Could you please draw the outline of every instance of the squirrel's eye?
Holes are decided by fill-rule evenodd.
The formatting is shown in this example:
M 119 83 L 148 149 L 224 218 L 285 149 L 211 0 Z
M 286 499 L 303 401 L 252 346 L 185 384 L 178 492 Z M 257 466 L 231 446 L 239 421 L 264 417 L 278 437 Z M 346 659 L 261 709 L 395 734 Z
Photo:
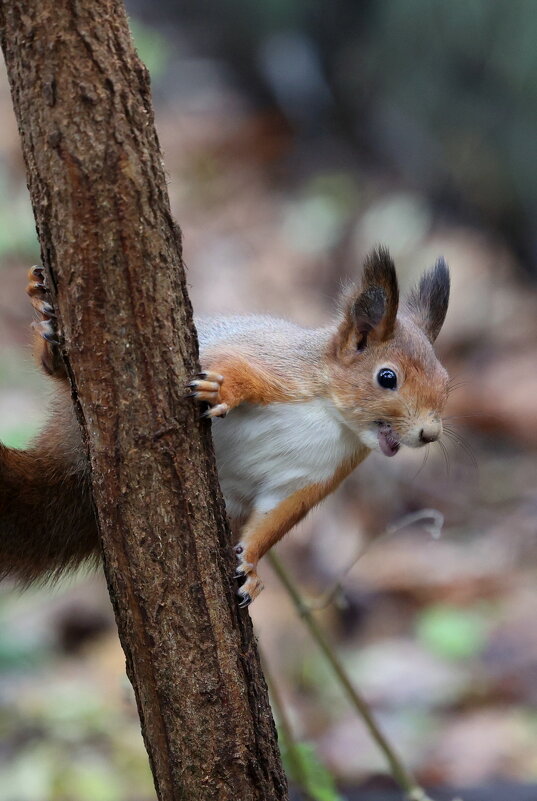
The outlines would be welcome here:
M 377 377 L 378 384 L 383 388 L 388 389 L 395 390 L 397 386 L 397 377 L 395 372 L 391 369 L 387 368 L 383 368 L 378 372 Z

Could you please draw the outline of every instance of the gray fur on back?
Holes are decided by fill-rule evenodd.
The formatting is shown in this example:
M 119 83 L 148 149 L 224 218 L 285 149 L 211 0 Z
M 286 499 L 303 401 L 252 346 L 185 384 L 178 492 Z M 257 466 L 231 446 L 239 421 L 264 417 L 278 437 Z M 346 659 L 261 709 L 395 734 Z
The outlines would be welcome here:
M 266 315 L 246 315 L 227 317 L 201 318 L 196 319 L 201 355 L 215 349 L 225 351 L 227 346 L 235 352 L 239 350 L 241 354 L 263 361 L 265 356 L 272 366 L 277 369 L 279 364 L 288 365 L 290 359 L 294 362 L 308 362 L 312 367 L 324 352 L 333 329 L 307 329 L 286 320 Z

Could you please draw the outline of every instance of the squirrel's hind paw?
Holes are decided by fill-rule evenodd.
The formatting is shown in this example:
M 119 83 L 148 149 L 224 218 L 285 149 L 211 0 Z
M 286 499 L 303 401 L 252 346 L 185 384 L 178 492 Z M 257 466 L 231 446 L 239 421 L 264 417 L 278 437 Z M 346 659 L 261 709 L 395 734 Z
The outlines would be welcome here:
M 30 298 L 33 307 L 40 317 L 47 319 L 55 318 L 55 314 L 52 306 L 49 300 L 48 291 L 46 287 L 44 268 L 38 265 L 36 265 L 29 269 L 28 278 L 27 293 Z
M 59 345 L 59 341 L 57 338 L 57 334 L 55 326 L 50 319 L 43 319 L 41 322 L 32 322 L 32 328 L 40 334 L 38 335 L 48 342 L 53 345 Z
M 250 605 L 255 598 L 260 594 L 264 587 L 263 583 L 257 574 L 256 567 L 254 564 L 250 563 L 245 560 L 243 547 L 240 544 L 234 548 L 237 556 L 238 564 L 234 577 L 238 584 L 237 595 L 239 599 L 239 607 L 244 608 Z
M 237 591 L 237 595 L 239 600 L 239 607 L 244 608 L 250 605 L 260 593 L 263 590 L 264 586 L 261 580 L 255 572 L 248 575 Z
M 36 356 L 48 374 L 60 378 L 65 378 L 66 374 L 59 348 L 59 338 L 55 312 L 50 302 L 45 280 L 45 273 L 43 267 L 36 265 L 31 268 L 28 275 L 27 293 L 38 318 L 32 325 L 35 335 L 35 343 L 34 347 Z

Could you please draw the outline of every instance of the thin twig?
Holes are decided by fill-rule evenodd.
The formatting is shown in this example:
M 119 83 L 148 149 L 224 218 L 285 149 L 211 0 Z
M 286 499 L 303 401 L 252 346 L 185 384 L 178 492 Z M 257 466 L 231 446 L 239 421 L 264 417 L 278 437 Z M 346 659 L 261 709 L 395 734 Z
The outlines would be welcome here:
M 444 516 L 437 509 L 423 509 L 409 514 L 387 528 L 370 542 L 362 546 L 347 566 L 343 569 L 338 578 L 332 585 L 317 598 L 305 603 L 313 611 L 319 611 L 329 606 L 340 591 L 342 582 L 356 564 L 365 554 L 371 545 L 392 536 L 402 530 L 418 523 L 430 522 L 423 526 L 434 540 L 441 538 L 444 522 Z
M 341 661 L 315 619 L 310 608 L 297 590 L 289 574 L 279 558 L 271 551 L 267 558 L 289 595 L 298 613 L 330 664 L 342 687 L 356 710 L 363 720 L 370 734 L 385 756 L 393 777 L 405 793 L 407 801 L 432 801 L 407 769 L 391 744 L 382 732 L 374 719 L 367 703 L 353 685 Z

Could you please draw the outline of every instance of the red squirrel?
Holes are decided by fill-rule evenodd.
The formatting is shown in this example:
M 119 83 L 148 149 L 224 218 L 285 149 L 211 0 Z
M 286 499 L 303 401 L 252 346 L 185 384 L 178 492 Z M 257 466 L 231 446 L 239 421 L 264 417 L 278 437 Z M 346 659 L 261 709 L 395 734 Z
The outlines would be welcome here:
M 197 321 L 202 372 L 190 382 L 188 396 L 205 405 L 205 415 L 212 419 L 218 472 L 235 541 L 239 604 L 246 607 L 264 588 L 257 574 L 258 561 L 275 543 L 336 487 L 373 449 L 394 457 L 402 444 L 416 449 L 441 438 L 442 414 L 448 396 L 448 376 L 431 347 L 444 323 L 449 297 L 449 270 L 441 258 L 400 306 L 396 270 L 387 250 L 379 247 L 366 259 L 360 286 L 350 288 L 343 296 L 336 321 L 325 327 L 311 330 L 271 316 L 219 317 Z M 34 351 L 44 371 L 54 380 L 56 391 L 49 422 L 33 444 L 24 452 L 0 445 L 0 576 L 12 575 L 25 582 L 60 573 L 63 569 L 99 555 L 98 535 L 91 503 L 88 468 L 57 337 L 54 312 L 48 298 L 43 268 L 35 267 L 30 270 L 28 292 L 39 319 L 34 326 Z

